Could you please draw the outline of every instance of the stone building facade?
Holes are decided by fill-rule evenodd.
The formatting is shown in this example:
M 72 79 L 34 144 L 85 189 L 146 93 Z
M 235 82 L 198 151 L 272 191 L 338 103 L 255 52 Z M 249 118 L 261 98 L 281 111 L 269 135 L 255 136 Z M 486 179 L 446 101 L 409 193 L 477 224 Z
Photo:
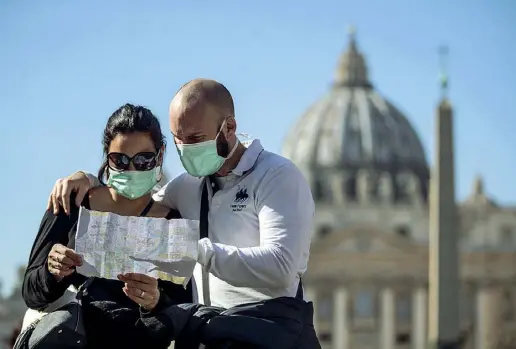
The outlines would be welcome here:
M 283 154 L 299 166 L 311 184 L 316 204 L 316 214 L 310 263 L 304 284 L 316 308 L 315 325 L 325 348 L 344 349 L 423 349 L 427 347 L 429 309 L 428 305 L 429 215 L 428 202 L 430 169 L 419 137 L 406 117 L 391 103 L 376 92 L 369 79 L 366 62 L 352 32 L 347 50 L 340 59 L 333 87 L 300 118 L 285 139 Z M 486 194 L 482 180 L 479 176 L 473 184 L 469 197 L 456 205 L 459 224 L 459 263 L 461 287 L 459 292 L 460 339 L 465 349 L 487 349 L 504 348 L 502 341 L 509 343 L 516 332 L 516 207 L 500 206 Z M 507 349 L 516 347 L 508 343 Z

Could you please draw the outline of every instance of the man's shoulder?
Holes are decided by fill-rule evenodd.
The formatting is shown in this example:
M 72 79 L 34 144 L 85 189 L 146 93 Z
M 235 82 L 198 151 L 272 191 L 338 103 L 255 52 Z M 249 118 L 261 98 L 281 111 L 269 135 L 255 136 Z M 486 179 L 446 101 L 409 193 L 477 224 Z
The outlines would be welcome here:
M 158 191 L 154 193 L 153 197 L 155 201 L 162 202 L 168 207 L 177 208 L 177 199 L 185 197 L 193 197 L 191 194 L 193 189 L 198 188 L 202 180 L 201 178 L 197 178 L 190 175 L 186 173 L 182 173 L 171 180 L 161 187 Z
M 270 207 L 275 207 L 283 205 L 289 205 L 290 200 L 297 200 L 306 214 L 313 214 L 314 204 L 310 186 L 302 171 L 290 160 L 280 155 L 270 152 L 264 151 L 261 155 L 255 169 L 259 178 L 255 178 L 257 183 L 256 192 L 257 197 L 262 205 L 267 205 Z M 271 203 L 267 200 L 273 200 L 277 203 Z
M 258 159 L 256 166 L 256 169 L 265 174 L 284 174 L 286 175 L 291 174 L 300 175 L 303 179 L 304 177 L 300 170 L 291 160 L 284 157 L 278 154 L 264 150 L 262 154 Z
M 191 191 L 192 188 L 199 187 L 203 179 L 202 178 L 194 177 L 185 172 L 180 174 L 171 180 L 163 186 L 160 190 L 160 192 L 165 192 L 183 190 Z

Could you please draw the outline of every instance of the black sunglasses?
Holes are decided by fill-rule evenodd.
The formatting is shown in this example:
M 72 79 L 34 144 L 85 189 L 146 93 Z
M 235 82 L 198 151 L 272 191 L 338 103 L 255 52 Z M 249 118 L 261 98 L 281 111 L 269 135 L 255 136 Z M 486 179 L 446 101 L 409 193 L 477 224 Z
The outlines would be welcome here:
M 107 155 L 108 162 L 108 166 L 112 169 L 118 171 L 124 171 L 129 169 L 131 161 L 136 171 L 147 171 L 155 168 L 157 164 L 158 154 L 153 152 L 144 152 L 138 153 L 132 157 L 130 157 L 126 154 L 113 152 Z

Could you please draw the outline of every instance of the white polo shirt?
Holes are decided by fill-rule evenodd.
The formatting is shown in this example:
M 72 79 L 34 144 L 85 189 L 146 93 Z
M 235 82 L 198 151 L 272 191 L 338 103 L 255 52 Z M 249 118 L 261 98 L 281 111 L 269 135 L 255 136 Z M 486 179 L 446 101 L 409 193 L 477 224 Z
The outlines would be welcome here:
M 245 152 L 237 166 L 228 176 L 218 178 L 220 190 L 210 199 L 209 222 L 209 237 L 199 240 L 199 259 L 194 272 L 198 301 L 204 304 L 203 289 L 209 289 L 211 305 L 227 308 L 240 304 L 284 296 L 295 296 L 300 279 L 307 269 L 312 227 L 315 208 L 310 188 L 302 173 L 291 161 L 276 154 L 265 151 L 258 140 L 254 140 Z M 179 211 L 184 218 L 199 220 L 202 188 L 202 179 L 184 173 L 170 182 L 154 195 L 155 200 Z M 202 286 L 202 268 L 209 273 L 209 285 Z

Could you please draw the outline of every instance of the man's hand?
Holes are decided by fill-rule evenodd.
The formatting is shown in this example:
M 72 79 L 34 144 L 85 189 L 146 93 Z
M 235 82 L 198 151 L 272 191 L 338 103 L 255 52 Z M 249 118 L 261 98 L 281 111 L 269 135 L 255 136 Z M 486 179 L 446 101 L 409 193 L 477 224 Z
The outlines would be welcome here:
M 125 283 L 123 291 L 128 297 L 148 311 L 153 310 L 159 302 L 160 294 L 157 279 L 144 274 L 134 273 L 119 274 L 117 278 Z
M 82 266 L 82 257 L 75 252 L 75 251 L 60 244 L 55 244 L 52 248 L 48 256 L 47 263 L 47 267 L 50 273 L 58 280 L 70 275 L 75 271 L 75 266 Z
M 88 177 L 82 172 L 77 172 L 68 177 L 59 179 L 56 182 L 53 188 L 47 204 L 47 210 L 53 209 L 54 216 L 58 214 L 61 204 L 67 216 L 71 212 L 70 200 L 70 196 L 72 192 L 76 192 L 75 206 L 79 207 L 83 200 L 85 195 L 90 188 L 90 183 Z

